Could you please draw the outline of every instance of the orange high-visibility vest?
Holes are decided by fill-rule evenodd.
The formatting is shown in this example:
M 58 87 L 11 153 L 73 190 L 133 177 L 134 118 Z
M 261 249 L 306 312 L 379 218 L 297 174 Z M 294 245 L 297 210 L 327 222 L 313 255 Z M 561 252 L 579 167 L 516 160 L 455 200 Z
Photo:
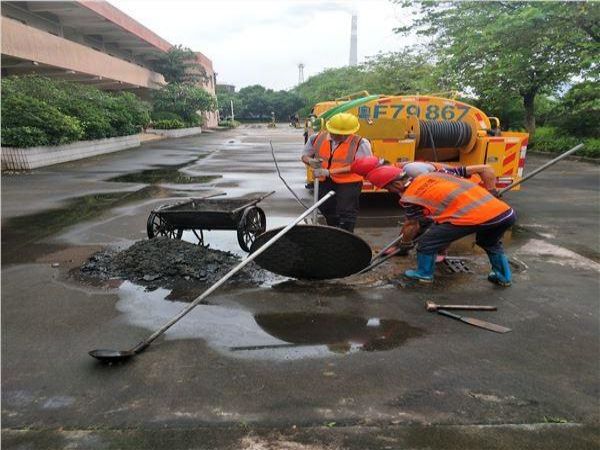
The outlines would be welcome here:
M 351 165 L 355 158 L 362 137 L 354 134 L 350 135 L 332 152 L 331 143 L 328 132 L 320 132 L 315 139 L 313 143 L 313 148 L 318 156 L 323 159 L 322 167 L 329 170 L 343 167 Z M 359 175 L 352 173 L 343 173 L 341 174 L 330 174 L 330 178 L 337 183 L 363 182 L 363 178 Z M 324 177 L 319 180 L 324 180 Z
M 427 216 L 437 223 L 449 222 L 455 225 L 478 225 L 488 221 L 509 210 L 510 206 L 493 196 L 485 189 L 470 181 L 447 174 L 437 172 L 417 176 L 401 196 L 401 202 L 415 204 L 422 206 L 428 211 Z

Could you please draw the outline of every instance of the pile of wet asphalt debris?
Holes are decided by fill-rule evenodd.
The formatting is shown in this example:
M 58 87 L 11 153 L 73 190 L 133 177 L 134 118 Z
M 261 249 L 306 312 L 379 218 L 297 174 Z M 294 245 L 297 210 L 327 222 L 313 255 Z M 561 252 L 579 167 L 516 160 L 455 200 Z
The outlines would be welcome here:
M 195 245 L 185 241 L 161 237 L 157 238 L 139 241 L 121 252 L 106 250 L 94 254 L 80 269 L 80 274 L 85 278 L 100 280 L 120 278 L 145 286 L 150 289 L 163 288 L 174 288 L 182 285 L 211 285 L 220 279 L 235 266 L 241 262 L 241 258 L 231 253 Z M 229 283 L 245 285 L 257 285 L 264 281 L 269 274 L 251 262 L 229 280 Z

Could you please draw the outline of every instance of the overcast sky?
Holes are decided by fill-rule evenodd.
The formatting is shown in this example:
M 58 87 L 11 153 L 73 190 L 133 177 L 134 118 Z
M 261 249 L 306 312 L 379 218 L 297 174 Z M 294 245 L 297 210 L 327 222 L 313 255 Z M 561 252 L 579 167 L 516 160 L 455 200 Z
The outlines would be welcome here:
M 382 51 L 397 51 L 407 44 L 407 39 L 393 33 L 392 29 L 406 22 L 409 12 L 387 0 L 244 0 L 178 0 L 172 1 L 110 0 L 114 5 L 173 44 L 181 44 L 203 53 L 212 59 L 219 83 L 234 84 L 237 89 L 257 83 L 273 89 L 289 89 L 298 83 L 298 63 L 305 63 L 304 73 L 305 79 L 329 67 L 340 67 L 348 64 L 349 56 L 351 16 L 353 9 L 358 13 L 358 61 Z

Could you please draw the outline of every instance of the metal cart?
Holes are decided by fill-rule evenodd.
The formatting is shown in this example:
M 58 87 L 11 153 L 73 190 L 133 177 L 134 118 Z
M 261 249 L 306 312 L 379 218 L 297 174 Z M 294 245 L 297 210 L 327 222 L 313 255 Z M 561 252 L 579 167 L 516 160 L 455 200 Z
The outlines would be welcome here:
M 236 230 L 239 246 L 248 253 L 256 237 L 266 231 L 266 218 L 264 210 L 256 205 L 276 191 L 273 191 L 265 195 L 255 198 L 223 199 L 194 199 L 173 205 L 164 205 L 152 211 L 147 219 L 147 235 L 151 239 L 158 236 L 166 236 L 173 239 L 181 239 L 184 230 L 191 230 L 198 240 L 199 246 L 204 244 L 204 230 Z

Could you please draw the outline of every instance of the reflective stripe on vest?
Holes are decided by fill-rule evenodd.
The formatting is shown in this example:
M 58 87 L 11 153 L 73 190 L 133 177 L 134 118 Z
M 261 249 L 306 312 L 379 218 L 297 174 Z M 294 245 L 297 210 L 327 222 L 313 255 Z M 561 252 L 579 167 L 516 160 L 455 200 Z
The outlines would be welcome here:
M 510 208 L 507 204 L 495 198 L 483 188 L 471 182 L 448 174 L 436 172 L 417 176 L 401 197 L 401 202 L 421 205 L 429 211 L 429 217 L 439 223 L 449 222 L 456 225 L 478 225 L 494 218 Z
M 328 132 L 322 132 L 318 134 L 313 143 L 313 148 L 318 155 L 323 159 L 322 167 L 326 169 L 332 169 L 344 167 L 351 165 L 354 160 L 362 138 L 356 135 L 350 135 L 333 150 L 331 144 Z M 341 183 L 362 182 L 363 178 L 357 174 L 351 173 L 344 173 L 342 174 L 331 174 L 330 178 L 337 183 Z

